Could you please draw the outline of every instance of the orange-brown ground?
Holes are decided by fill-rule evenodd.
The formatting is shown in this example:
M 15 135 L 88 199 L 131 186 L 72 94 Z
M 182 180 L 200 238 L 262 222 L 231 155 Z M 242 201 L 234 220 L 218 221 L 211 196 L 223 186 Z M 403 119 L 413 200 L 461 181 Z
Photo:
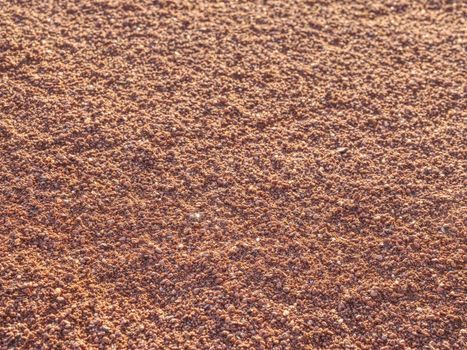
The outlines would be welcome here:
M 0 349 L 460 349 L 466 349 L 466 238 L 465 209 L 466 9 L 462 1 L 153 1 L 1 1 L 0 6 Z

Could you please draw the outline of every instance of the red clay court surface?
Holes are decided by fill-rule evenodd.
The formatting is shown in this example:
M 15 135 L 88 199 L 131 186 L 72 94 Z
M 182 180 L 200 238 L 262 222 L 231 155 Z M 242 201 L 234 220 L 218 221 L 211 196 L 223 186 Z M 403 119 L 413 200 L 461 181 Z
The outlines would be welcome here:
M 133 349 L 137 350 L 316 349 L 466 349 L 466 308 L 466 50 L 467 6 L 461 1 L 25 1 L 0 0 L 0 349 L 43 350 Z

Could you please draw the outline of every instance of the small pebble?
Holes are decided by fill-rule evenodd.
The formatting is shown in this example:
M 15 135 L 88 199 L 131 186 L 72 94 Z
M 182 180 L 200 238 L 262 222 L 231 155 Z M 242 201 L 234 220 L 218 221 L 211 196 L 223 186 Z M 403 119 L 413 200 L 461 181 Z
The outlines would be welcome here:
M 348 148 L 344 147 L 339 147 L 341 148 L 337 148 L 336 151 L 341 154 L 343 154 L 347 152 L 348 150 Z
M 344 308 L 346 308 L 344 303 L 340 302 L 342 303 L 339 303 L 338 307 L 338 311 L 342 311 L 346 309 Z
M 190 219 L 198 221 L 199 220 L 200 220 L 202 215 L 200 214 L 202 213 L 197 212 L 195 213 L 190 214 Z

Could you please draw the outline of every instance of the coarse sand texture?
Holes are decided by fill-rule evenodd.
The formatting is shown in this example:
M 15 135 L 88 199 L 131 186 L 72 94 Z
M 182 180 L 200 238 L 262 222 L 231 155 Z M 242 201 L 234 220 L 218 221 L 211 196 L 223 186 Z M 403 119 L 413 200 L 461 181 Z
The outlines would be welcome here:
M 0 350 L 303 350 L 326 349 L 411 350 L 463 350 L 467 348 L 467 215 L 467 129 L 467 3 L 461 0 L 309 0 L 216 1 L 197 0 L 0 0 Z

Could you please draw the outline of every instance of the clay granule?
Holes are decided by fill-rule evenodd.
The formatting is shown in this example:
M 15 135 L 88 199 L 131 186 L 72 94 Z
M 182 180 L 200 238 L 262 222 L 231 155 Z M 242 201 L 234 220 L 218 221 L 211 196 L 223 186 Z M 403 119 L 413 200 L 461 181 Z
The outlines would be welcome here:
M 466 349 L 466 122 L 466 7 L 464 1 L 355 1 L 286 1 L 92 0 L 86 1 L 0 0 L 0 349 L 44 350 L 147 349 L 153 350 L 302 349 Z

